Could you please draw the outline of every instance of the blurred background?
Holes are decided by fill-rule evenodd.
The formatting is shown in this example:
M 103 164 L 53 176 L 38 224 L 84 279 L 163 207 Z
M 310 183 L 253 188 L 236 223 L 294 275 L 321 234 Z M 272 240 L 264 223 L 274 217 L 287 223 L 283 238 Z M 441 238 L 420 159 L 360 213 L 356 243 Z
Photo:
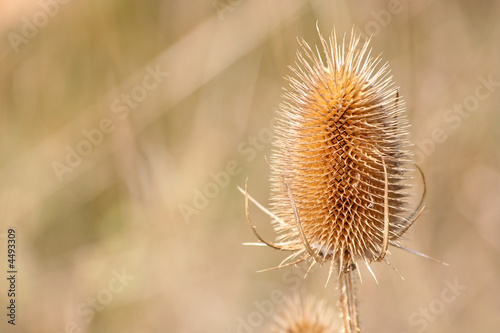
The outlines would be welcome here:
M 372 35 L 373 53 L 388 62 L 407 107 L 416 159 L 426 174 L 428 197 L 425 211 L 406 236 L 406 246 L 448 263 L 449 267 L 393 248 L 389 260 L 404 277 L 404 281 L 386 264 L 372 264 L 379 284 L 362 268 L 363 281 L 358 287 L 363 332 L 492 332 L 500 326 L 500 147 L 500 1 L 436 1 L 216 0 L 111 1 L 1 0 L 0 4 L 0 101 L 0 292 L 1 332 L 266 332 L 270 314 L 281 302 L 281 296 L 300 292 L 310 294 L 336 308 L 335 281 L 325 288 L 327 268 L 313 270 L 303 281 L 304 266 L 256 274 L 257 270 L 277 266 L 286 255 L 271 249 L 241 245 L 256 240 L 245 220 L 243 196 L 236 190 L 249 177 L 249 193 L 266 206 L 269 198 L 269 169 L 263 157 L 270 155 L 272 122 L 295 57 L 298 35 L 312 44 L 318 43 L 317 24 L 325 36 L 335 27 L 339 37 L 353 29 L 364 35 Z M 7 228 L 16 230 L 17 308 L 16 327 L 7 324 Z M 252 205 L 252 216 L 264 238 L 274 239 L 268 217 Z

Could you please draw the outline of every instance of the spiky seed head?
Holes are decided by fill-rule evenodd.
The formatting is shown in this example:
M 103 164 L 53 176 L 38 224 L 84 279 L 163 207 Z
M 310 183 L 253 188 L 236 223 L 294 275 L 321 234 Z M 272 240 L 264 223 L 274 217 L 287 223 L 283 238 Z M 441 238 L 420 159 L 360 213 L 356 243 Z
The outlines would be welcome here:
M 274 224 L 283 248 L 295 250 L 293 257 L 311 258 L 311 252 L 306 249 L 307 241 L 315 256 L 323 261 L 331 260 L 332 269 L 347 270 L 360 259 L 367 264 L 380 256 L 383 249 L 384 239 L 393 246 L 410 222 L 406 217 L 410 213 L 405 199 L 409 194 L 410 185 L 406 182 L 414 168 L 407 137 L 408 124 L 404 112 L 404 103 L 390 76 L 387 64 L 380 66 L 380 57 L 372 58 L 367 41 L 360 43 L 360 36 L 353 33 L 348 43 L 345 37 L 340 45 L 333 33 L 327 42 L 320 34 L 322 47 L 313 51 L 304 40 L 299 41 L 301 48 L 297 53 L 296 67 L 291 68 L 295 76 L 289 78 L 289 89 L 285 89 L 284 100 L 280 108 L 273 153 L 270 163 L 272 167 L 272 210 L 279 218 Z M 303 231 L 301 236 L 294 210 L 298 214 Z
M 273 333 L 335 333 L 340 332 L 339 323 L 337 319 L 339 316 L 322 301 L 317 301 L 311 297 L 301 297 L 296 295 L 285 299 L 283 307 L 274 314 L 272 318 L 272 322 L 269 331 Z

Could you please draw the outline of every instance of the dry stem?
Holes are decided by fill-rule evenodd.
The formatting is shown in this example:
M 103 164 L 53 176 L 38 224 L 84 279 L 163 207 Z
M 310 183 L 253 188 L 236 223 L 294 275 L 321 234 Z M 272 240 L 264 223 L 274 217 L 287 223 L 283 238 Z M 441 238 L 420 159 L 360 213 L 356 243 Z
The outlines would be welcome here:
M 339 281 L 340 297 L 340 301 L 343 314 L 344 326 L 345 328 L 344 333 L 356 333 L 360 332 L 358 324 L 357 302 L 356 297 L 356 293 L 354 283 L 354 270 L 349 269 L 340 273 Z

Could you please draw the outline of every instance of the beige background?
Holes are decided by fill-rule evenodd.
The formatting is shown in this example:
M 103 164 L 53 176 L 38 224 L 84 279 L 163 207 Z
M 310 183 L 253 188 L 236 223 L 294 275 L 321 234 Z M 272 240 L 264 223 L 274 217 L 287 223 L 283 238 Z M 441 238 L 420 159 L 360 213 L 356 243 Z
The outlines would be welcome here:
M 270 249 L 241 246 L 255 240 L 244 218 L 243 196 L 236 190 L 248 176 L 251 195 L 267 205 L 269 171 L 263 156 L 270 155 L 269 125 L 279 105 L 288 65 L 294 62 L 298 36 L 317 44 L 316 23 L 327 36 L 335 26 L 339 36 L 353 29 L 373 36 L 373 52 L 389 62 L 395 81 L 406 101 L 416 155 L 427 177 L 427 209 L 406 237 L 405 245 L 451 264 L 446 266 L 394 249 L 389 258 L 405 279 L 383 264 L 372 265 L 379 281 L 378 286 L 364 268 L 363 283 L 359 285 L 360 318 L 364 332 L 493 332 L 500 324 L 499 256 L 500 252 L 500 170 L 499 129 L 500 84 L 483 84 L 487 81 L 500 82 L 500 3 L 496 1 L 324 1 L 317 0 L 115 1 L 0 1 L 0 101 L 0 299 L 1 332 L 265 332 L 269 308 L 277 306 L 280 293 L 307 292 L 336 306 L 335 282 L 324 288 L 326 269 L 314 270 L 305 281 L 295 275 L 305 267 L 256 274 L 257 270 L 276 266 L 285 256 Z M 17 327 L 6 325 L 7 275 L 6 236 L 9 226 L 17 232 Z M 252 214 L 263 235 L 272 240 L 269 218 L 252 206 Z M 202 199 L 198 191 L 207 191 L 212 198 Z M 94 133 L 92 144 L 84 133 Z M 463 287 L 452 290 L 449 283 Z

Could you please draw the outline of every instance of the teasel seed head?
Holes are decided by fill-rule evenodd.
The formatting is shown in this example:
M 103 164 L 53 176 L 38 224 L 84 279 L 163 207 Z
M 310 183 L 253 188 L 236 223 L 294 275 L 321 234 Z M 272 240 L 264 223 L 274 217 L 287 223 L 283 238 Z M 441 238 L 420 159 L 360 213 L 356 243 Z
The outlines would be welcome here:
M 279 244 L 276 248 L 293 251 L 289 259 L 290 263 L 311 260 L 321 263 L 331 261 L 330 274 L 334 269 L 339 272 L 352 270 L 360 259 L 370 270 L 369 263 L 383 259 L 389 245 L 399 246 L 398 240 L 419 215 L 423 207 L 421 201 L 418 210 L 411 210 L 407 202 L 411 186 L 408 181 L 415 170 L 407 129 L 409 125 L 405 115 L 404 103 L 390 76 L 387 64 L 380 66 L 380 57 L 372 58 L 368 40 L 360 44 L 360 36 L 353 32 L 348 42 L 345 37 L 339 44 L 334 32 L 327 42 L 320 34 L 321 48 L 312 49 L 304 40 L 300 40 L 301 50 L 297 52 L 296 67 L 290 67 L 295 76 L 288 78 L 289 87 L 285 92 L 275 130 L 274 150 L 270 160 L 272 191 L 272 211 L 277 217 L 274 222 Z
M 306 297 L 295 296 L 285 298 L 283 306 L 273 316 L 271 325 L 269 331 L 273 333 L 336 333 L 341 331 L 340 327 L 339 314 L 335 313 L 332 308 L 326 306 L 324 301 L 317 301 L 310 296 Z

